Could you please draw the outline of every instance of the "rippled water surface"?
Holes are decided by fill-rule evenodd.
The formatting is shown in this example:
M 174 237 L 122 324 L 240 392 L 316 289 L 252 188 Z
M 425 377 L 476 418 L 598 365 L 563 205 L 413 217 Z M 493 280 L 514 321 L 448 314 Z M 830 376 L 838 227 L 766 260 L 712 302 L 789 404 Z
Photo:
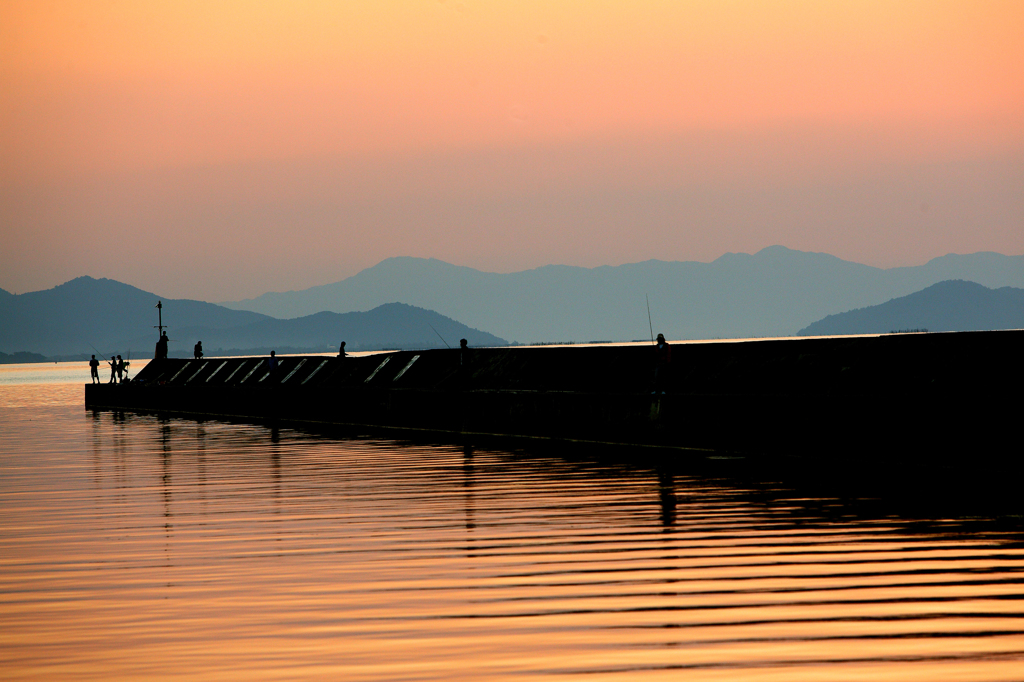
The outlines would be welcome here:
M 520 679 L 851 680 L 1024 680 L 1023 550 L 1015 526 L 975 520 L 970 532 L 951 520 L 865 515 L 842 503 L 694 474 L 535 454 L 408 444 L 375 438 L 335 439 L 287 429 L 84 411 L 81 384 L 0 384 L 0 679 L 327 679 L 350 680 Z

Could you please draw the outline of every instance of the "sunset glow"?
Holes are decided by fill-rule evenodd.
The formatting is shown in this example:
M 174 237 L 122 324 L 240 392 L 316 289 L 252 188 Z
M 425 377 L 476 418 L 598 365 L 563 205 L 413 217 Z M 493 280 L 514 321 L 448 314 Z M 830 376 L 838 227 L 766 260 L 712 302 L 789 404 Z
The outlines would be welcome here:
M 109 276 L 173 294 L 222 299 L 334 281 L 393 254 L 423 256 L 503 271 L 558 262 L 592 266 L 651 258 L 709 260 L 728 250 L 753 250 L 776 243 L 881 265 L 910 264 L 951 251 L 1024 252 L 1021 200 L 1010 190 L 1024 174 L 1024 53 L 1018 45 L 1024 7 L 1018 2 L 745 1 L 621 2 L 424 0 L 420 2 L 178 2 L 6 2 L 0 9 L 0 169 L 3 242 L 0 285 L 11 290 L 50 286 L 80 274 Z M 159 262 L 146 255 L 154 231 L 236 250 L 245 263 L 267 273 L 260 283 L 210 255 L 188 256 L 167 242 Z M 913 210 L 904 217 L 885 203 L 893 181 L 922 189 L 906 205 L 931 211 L 927 226 Z M 104 242 L 133 239 L 141 251 L 132 264 L 103 265 Z M 299 237 L 313 249 L 305 260 L 243 243 Z M 657 210 L 636 192 L 675 197 Z M 177 278 L 148 275 L 158 263 L 178 272 Z M 591 211 L 586 198 L 595 194 L 613 203 Z M 980 195 L 962 182 L 965 172 L 985 188 Z M 698 182 L 700 200 L 679 201 Z M 790 203 L 775 191 L 803 196 Z

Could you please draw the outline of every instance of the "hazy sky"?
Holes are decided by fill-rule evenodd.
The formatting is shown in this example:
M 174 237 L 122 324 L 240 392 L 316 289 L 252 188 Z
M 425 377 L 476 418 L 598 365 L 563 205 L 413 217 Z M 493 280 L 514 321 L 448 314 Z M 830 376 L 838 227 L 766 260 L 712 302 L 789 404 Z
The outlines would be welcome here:
M 47 288 L 79 275 L 111 277 L 167 296 L 225 300 L 337 281 L 392 255 L 431 257 L 492 271 L 513 271 L 556 262 L 589 266 L 647 260 L 711 260 L 728 251 L 752 252 L 776 243 L 882 266 L 917 264 L 948 252 L 1024 253 L 1024 4 L 1018 0 L 744 0 L 490 0 L 161 2 L 0 0 L 0 287 L 17 292 Z

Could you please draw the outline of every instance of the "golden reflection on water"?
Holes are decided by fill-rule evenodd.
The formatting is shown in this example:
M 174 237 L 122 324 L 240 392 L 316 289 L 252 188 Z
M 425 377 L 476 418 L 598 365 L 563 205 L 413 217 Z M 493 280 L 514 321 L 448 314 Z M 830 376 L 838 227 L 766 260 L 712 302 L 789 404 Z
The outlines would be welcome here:
M 546 679 L 829 680 L 1020 680 L 1024 669 L 1023 553 L 1018 535 L 993 528 L 966 536 L 937 519 L 924 534 L 899 518 L 825 517 L 809 502 L 694 476 L 461 447 L 413 445 L 378 439 L 337 440 L 283 429 L 82 411 L 80 385 L 0 387 L 0 677 L 23 679 L 221 679 L 468 680 L 542 677 Z

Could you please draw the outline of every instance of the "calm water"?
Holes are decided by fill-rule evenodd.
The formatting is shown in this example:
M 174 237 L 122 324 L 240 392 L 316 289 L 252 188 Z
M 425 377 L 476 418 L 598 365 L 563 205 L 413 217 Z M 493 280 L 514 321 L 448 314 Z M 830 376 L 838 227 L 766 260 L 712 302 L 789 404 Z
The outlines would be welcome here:
M 1024 552 L 1015 526 L 975 518 L 970 534 L 951 519 L 904 520 L 821 499 L 699 475 L 567 460 L 555 456 L 408 444 L 373 438 L 343 440 L 258 426 L 85 412 L 80 371 L 76 384 L 0 381 L 0 679 L 207 679 L 470 680 L 526 679 L 845 680 L 1024 680 Z

